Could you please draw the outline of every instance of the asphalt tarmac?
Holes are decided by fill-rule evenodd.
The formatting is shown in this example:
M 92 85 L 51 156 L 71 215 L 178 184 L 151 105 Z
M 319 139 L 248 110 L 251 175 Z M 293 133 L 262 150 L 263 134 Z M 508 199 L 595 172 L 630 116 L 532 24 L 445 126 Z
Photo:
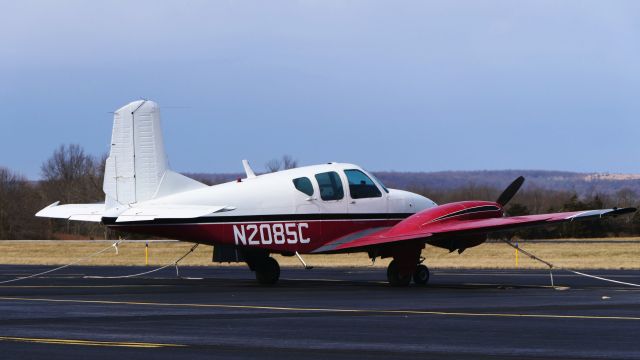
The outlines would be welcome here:
M 485 270 L 434 270 L 428 287 L 391 288 L 384 281 L 385 269 L 320 269 L 284 268 L 278 285 L 270 287 L 259 286 L 246 268 L 181 267 L 180 275 L 190 278 L 175 278 L 175 269 L 167 269 L 142 278 L 114 279 L 88 278 L 84 276 L 117 276 L 141 272 L 146 268 L 118 267 L 84 267 L 76 266 L 39 278 L 0 285 L 0 359 L 57 359 L 80 358 L 103 359 L 198 359 L 202 358 L 245 359 L 250 358 L 273 359 L 362 359 L 367 358 L 414 359 L 418 358 L 461 359 L 499 358 L 526 359 L 555 358 L 640 359 L 640 289 L 596 280 L 561 272 L 555 273 L 556 289 L 549 287 L 549 274 L 543 271 Z M 0 281 L 47 270 L 42 266 L 0 266 Z M 628 282 L 640 283 L 640 271 L 590 271 L 590 273 Z

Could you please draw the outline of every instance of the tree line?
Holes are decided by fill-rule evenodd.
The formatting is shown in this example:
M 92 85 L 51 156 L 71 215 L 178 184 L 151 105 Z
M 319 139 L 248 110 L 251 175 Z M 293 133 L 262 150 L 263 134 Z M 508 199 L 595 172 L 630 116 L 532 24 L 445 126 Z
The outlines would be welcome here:
M 31 181 L 5 167 L 0 167 L 0 239 L 50 239 L 73 238 L 103 238 L 111 235 L 105 233 L 106 229 L 98 224 L 39 218 L 35 217 L 35 213 L 46 206 L 58 201 L 63 204 L 68 203 L 103 203 L 102 181 L 104 174 L 104 164 L 107 156 L 96 157 L 86 153 L 81 146 L 73 144 L 59 146 L 48 159 L 42 163 L 41 168 L 42 181 Z
M 86 153 L 80 145 L 60 145 L 41 165 L 41 181 L 32 181 L 0 165 L 0 239 L 56 239 L 79 238 L 113 238 L 119 236 L 98 224 L 50 219 L 36 218 L 35 213 L 53 202 L 70 203 L 104 203 L 104 195 L 102 188 L 106 155 L 94 156 Z M 633 190 L 623 188 L 612 194 L 594 192 L 585 196 L 579 196 L 576 192 L 552 190 L 525 186 L 507 206 L 505 210 L 511 216 L 525 215 L 550 212 L 571 211 L 616 207 L 638 206 L 640 198 Z M 601 221 L 590 221 L 570 223 L 544 228 L 529 228 L 497 235 L 517 236 L 521 238 L 535 239 L 568 237 L 640 236 L 640 214 Z M 433 190 L 426 185 L 412 185 L 404 189 L 426 196 L 439 203 L 467 200 L 495 200 L 502 190 L 496 187 L 471 183 L 457 188 Z M 280 159 L 271 160 L 264 165 L 268 172 L 295 167 L 298 162 L 286 154 Z M 393 181 L 386 174 L 387 185 L 394 187 Z

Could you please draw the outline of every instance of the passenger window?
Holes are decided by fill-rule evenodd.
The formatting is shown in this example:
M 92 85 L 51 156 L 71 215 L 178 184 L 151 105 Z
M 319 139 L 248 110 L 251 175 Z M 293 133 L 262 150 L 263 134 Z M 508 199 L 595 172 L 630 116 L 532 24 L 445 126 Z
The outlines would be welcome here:
M 353 199 L 368 198 L 381 197 L 382 195 L 380 191 L 372 180 L 365 174 L 362 171 L 353 169 L 354 170 L 344 170 L 348 180 L 350 193 Z
M 325 173 L 316 174 L 315 177 L 318 182 L 320 194 L 322 200 L 339 200 L 344 197 L 344 193 L 343 189 L 342 182 L 339 176 L 336 172 L 327 172 Z
M 305 177 L 303 177 L 299 178 L 293 179 L 293 183 L 296 189 L 309 196 L 313 196 L 314 190 L 312 184 L 309 178 Z

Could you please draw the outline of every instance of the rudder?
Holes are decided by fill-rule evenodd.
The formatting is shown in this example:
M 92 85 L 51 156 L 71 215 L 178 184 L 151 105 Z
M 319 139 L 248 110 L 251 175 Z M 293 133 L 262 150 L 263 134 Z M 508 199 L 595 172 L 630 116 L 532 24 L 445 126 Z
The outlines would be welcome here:
M 205 186 L 205 185 L 169 170 L 167 158 L 165 153 L 161 125 L 159 107 L 156 102 L 145 100 L 138 100 L 130 103 L 115 111 L 114 116 L 110 153 L 106 163 L 103 189 L 106 195 L 106 201 L 107 208 L 121 204 L 131 204 L 153 199 L 159 194 L 166 195 Z M 171 182 L 170 189 L 162 186 L 163 182 Z

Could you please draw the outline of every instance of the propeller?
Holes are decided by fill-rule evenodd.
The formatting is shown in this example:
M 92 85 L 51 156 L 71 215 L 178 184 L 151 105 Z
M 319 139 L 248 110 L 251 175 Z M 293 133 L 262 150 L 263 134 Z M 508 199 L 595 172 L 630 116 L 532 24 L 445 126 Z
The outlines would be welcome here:
M 524 176 L 520 176 L 511 183 L 502 193 L 498 198 L 496 202 L 503 207 L 509 202 L 518 191 L 523 184 L 525 180 Z

